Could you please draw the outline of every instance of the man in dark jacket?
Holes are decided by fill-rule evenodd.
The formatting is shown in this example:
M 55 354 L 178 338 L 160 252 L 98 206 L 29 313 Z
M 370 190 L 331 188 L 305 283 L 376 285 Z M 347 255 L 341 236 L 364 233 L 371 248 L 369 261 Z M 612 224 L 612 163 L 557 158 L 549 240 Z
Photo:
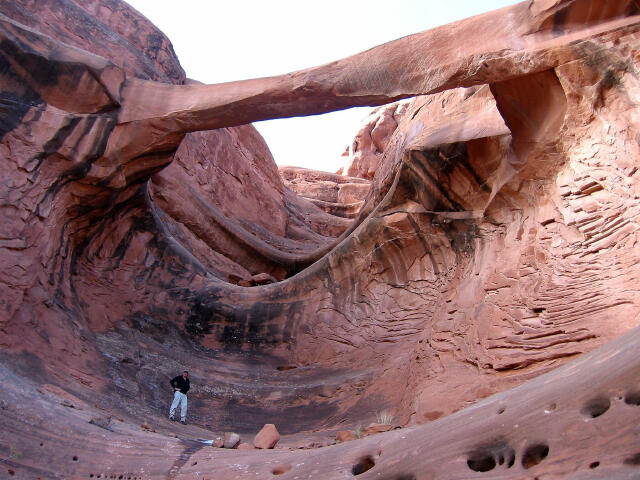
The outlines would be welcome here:
M 190 387 L 190 382 L 188 376 L 188 371 L 184 370 L 182 375 L 177 376 L 169 382 L 174 390 L 174 397 L 169 414 L 169 419 L 175 422 L 174 413 L 176 409 L 180 404 L 181 412 L 181 423 L 186 425 L 187 401 L 187 393 Z

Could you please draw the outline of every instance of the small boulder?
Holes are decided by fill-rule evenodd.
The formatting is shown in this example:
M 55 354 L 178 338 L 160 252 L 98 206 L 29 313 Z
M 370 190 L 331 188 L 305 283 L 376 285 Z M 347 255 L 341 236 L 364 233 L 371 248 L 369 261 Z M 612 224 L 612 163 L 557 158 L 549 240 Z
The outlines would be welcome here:
M 224 437 L 223 447 L 227 449 L 233 449 L 237 447 L 240 442 L 240 437 L 237 433 L 231 432 L 225 432 Z
M 263 449 L 273 449 L 280 439 L 280 435 L 276 428 L 274 424 L 266 424 L 254 438 L 253 444 L 256 448 Z
M 345 442 L 355 440 L 356 438 L 355 434 L 352 431 L 342 430 L 337 433 L 336 437 L 336 441 L 341 442 Z
M 253 450 L 254 448 L 255 447 L 245 442 L 243 442 L 238 445 L 237 449 L 242 450 Z

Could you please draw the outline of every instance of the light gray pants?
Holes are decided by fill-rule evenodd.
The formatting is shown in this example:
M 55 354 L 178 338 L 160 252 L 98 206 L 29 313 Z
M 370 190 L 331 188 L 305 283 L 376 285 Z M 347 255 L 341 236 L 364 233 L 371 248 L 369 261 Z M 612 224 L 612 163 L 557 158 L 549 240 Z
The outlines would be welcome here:
M 187 395 L 182 393 L 179 391 L 175 391 L 174 398 L 169 413 L 170 417 L 174 417 L 174 412 L 179 405 L 181 409 L 181 420 L 186 422 L 187 406 Z

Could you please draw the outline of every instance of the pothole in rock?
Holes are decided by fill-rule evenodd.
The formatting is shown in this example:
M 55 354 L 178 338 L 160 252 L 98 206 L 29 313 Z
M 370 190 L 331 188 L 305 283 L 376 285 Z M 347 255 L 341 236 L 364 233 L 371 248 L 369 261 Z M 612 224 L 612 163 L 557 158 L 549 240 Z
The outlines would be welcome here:
M 597 397 L 590 400 L 586 403 L 581 411 L 583 415 L 592 418 L 596 418 L 602 415 L 607 412 L 610 407 L 610 400 L 605 397 Z
M 633 392 L 628 392 L 625 396 L 624 400 L 626 404 L 634 406 L 640 406 L 640 391 L 631 391 Z
M 467 464 L 470 469 L 477 472 L 487 472 L 492 470 L 498 465 L 510 468 L 515 464 L 515 451 L 506 441 L 499 441 L 492 444 L 479 447 L 471 452 L 468 456 L 467 460 Z
M 486 472 L 491 470 L 496 467 L 496 462 L 492 454 L 486 454 L 481 456 L 479 455 L 474 455 L 473 458 L 468 458 L 467 463 L 469 468 L 474 471 L 479 472 Z
M 549 448 L 547 444 L 543 443 L 538 443 L 528 446 L 524 452 L 522 459 L 522 466 L 526 469 L 532 468 L 537 465 L 541 462 L 547 457 L 549 452 Z
M 275 475 L 281 475 L 285 473 L 286 473 L 292 469 L 292 465 L 281 465 L 276 467 L 272 470 L 272 474 Z
M 372 456 L 368 455 L 361 458 L 352 468 L 352 473 L 354 476 L 359 475 L 369 470 L 375 466 L 375 462 Z
M 640 466 L 640 452 L 637 453 L 629 457 L 625 458 L 624 463 L 625 465 L 636 466 Z

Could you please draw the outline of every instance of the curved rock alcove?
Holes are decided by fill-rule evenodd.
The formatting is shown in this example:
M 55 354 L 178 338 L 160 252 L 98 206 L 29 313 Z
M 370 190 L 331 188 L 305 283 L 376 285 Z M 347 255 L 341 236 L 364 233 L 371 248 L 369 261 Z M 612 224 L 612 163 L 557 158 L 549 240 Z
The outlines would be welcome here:
M 639 235 L 640 185 L 638 132 L 640 12 L 635 1 L 534 0 L 403 38 L 330 64 L 276 77 L 205 86 L 186 79 L 167 37 L 121 0 L 12 0 L 0 4 L 0 210 L 0 379 L 0 472 L 13 478 L 322 478 L 443 479 L 454 478 L 636 478 L 639 474 L 640 357 Z M 292 168 L 279 170 L 251 121 L 321 113 L 355 106 L 388 104 L 357 138 L 347 177 Z M 233 430 L 248 440 L 269 422 L 284 435 L 276 450 L 233 450 L 213 448 L 197 441 Z M 169 379 L 185 367 L 191 374 L 189 426 L 168 422 Z M 335 433 L 370 424 L 385 411 L 394 430 L 336 444 Z

